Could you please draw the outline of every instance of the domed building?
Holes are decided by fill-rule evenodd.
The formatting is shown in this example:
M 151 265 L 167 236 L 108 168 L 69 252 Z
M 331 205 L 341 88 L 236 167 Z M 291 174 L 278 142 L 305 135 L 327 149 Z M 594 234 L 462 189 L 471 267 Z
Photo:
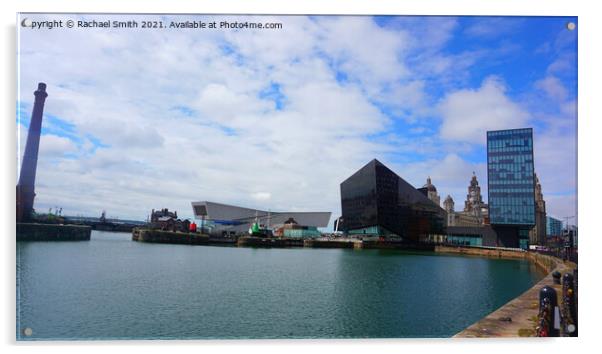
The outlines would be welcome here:
M 438 206 L 440 206 L 440 197 L 437 192 L 436 186 L 432 184 L 430 176 L 427 179 L 427 183 L 421 188 L 419 188 L 419 190 Z

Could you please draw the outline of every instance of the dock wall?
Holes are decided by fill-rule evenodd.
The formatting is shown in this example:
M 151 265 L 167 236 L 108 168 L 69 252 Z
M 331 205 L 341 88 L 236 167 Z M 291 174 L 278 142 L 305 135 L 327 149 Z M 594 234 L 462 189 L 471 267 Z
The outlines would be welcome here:
M 361 241 L 356 242 L 344 240 L 345 241 L 339 240 L 326 240 L 310 239 L 306 239 L 303 243 L 304 247 L 317 248 L 359 248 L 357 245 L 361 243 Z
M 292 247 L 303 247 L 304 245 L 302 239 L 284 238 L 272 238 L 250 237 L 239 237 L 237 244 L 238 246 L 247 247 L 265 247 L 270 248 L 275 247 L 279 248 Z
M 143 229 L 134 229 L 132 232 L 132 240 L 140 242 L 157 243 L 178 244 L 201 245 L 209 244 L 209 236 L 200 234 L 157 230 Z
M 520 250 L 513 249 L 509 249 L 477 247 L 447 246 L 441 245 L 437 245 L 434 247 L 434 251 L 440 253 L 452 253 L 464 255 L 470 255 L 490 257 L 501 258 L 512 258 L 514 259 L 519 258 L 521 259 L 526 257 L 529 252 Z
M 85 241 L 90 240 L 91 232 L 91 226 L 71 225 L 50 224 L 30 223 L 16 223 L 16 241 Z

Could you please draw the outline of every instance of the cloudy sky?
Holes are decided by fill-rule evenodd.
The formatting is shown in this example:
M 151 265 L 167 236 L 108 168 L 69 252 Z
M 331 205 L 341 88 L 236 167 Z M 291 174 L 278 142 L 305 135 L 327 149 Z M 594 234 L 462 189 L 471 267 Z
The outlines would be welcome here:
M 19 80 L 17 113 L 18 155 L 22 155 L 37 82 L 48 84 L 36 186 L 36 210 L 43 212 L 58 205 L 64 214 L 98 216 L 104 208 L 110 217 L 144 220 L 152 208 L 173 208 L 183 217 L 192 217 L 191 201 L 207 200 L 272 210 L 331 211 L 334 217 L 340 215 L 339 183 L 375 157 L 417 188 L 422 186 L 430 175 L 443 200 L 449 193 L 461 208 L 473 170 L 477 174 L 486 200 L 486 130 L 534 127 L 535 164 L 543 189 L 549 215 L 559 218 L 576 215 L 577 29 L 570 31 L 565 25 L 576 18 L 495 17 L 243 16 L 132 16 L 22 15 L 31 19 L 161 20 L 166 27 L 173 21 L 238 21 L 283 23 L 281 29 L 262 30 L 242 29 L 42 29 L 20 28 L 18 55 Z

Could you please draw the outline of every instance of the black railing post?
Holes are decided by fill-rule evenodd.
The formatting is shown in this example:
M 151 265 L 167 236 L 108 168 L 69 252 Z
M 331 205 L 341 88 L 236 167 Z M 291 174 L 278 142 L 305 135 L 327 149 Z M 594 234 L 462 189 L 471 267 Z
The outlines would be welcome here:
M 536 336 L 541 337 L 559 337 L 559 332 L 555 325 L 557 320 L 556 318 L 557 298 L 556 291 L 551 287 L 545 286 L 540 290 L 539 299 L 539 305 L 538 324 L 536 330 Z
M 575 292 L 574 279 L 573 274 L 567 273 L 563 276 L 562 297 L 562 328 L 563 336 L 576 337 L 577 335 L 577 315 L 575 303 Z

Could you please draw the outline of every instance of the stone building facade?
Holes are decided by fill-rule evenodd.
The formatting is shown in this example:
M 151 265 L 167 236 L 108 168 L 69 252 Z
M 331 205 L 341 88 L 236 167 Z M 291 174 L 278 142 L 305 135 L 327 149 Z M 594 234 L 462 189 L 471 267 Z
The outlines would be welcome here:
M 441 203 L 440 197 L 438 194 L 436 187 L 432 183 L 430 176 L 429 176 L 425 185 L 421 188 L 418 189 L 439 207 Z
M 455 204 L 452 197 L 448 194 L 447 196 L 443 203 L 444 204 L 444 208 L 447 213 L 447 226 L 455 226 L 455 213 L 454 206 Z
M 473 217 L 478 220 L 479 224 L 482 224 L 486 213 L 487 213 L 487 207 L 482 198 L 481 191 L 477 178 L 474 171 L 468 187 L 468 191 L 467 196 L 464 207 L 464 213 Z
M 444 208 L 447 213 L 447 226 L 461 226 L 465 227 L 474 226 L 479 226 L 483 224 L 488 214 L 487 204 L 483 202 L 480 187 L 476 176 L 473 171 L 473 175 L 469 184 L 468 189 L 467 197 L 464 203 L 464 207 L 462 211 L 456 212 L 454 209 L 455 204 L 453 198 L 448 195 L 444 201 Z
M 537 174 L 535 174 L 535 225 L 529 233 L 529 238 L 530 244 L 535 245 L 539 245 L 543 246 L 546 245 L 546 206 L 545 201 L 543 198 L 542 188 L 539 180 Z

